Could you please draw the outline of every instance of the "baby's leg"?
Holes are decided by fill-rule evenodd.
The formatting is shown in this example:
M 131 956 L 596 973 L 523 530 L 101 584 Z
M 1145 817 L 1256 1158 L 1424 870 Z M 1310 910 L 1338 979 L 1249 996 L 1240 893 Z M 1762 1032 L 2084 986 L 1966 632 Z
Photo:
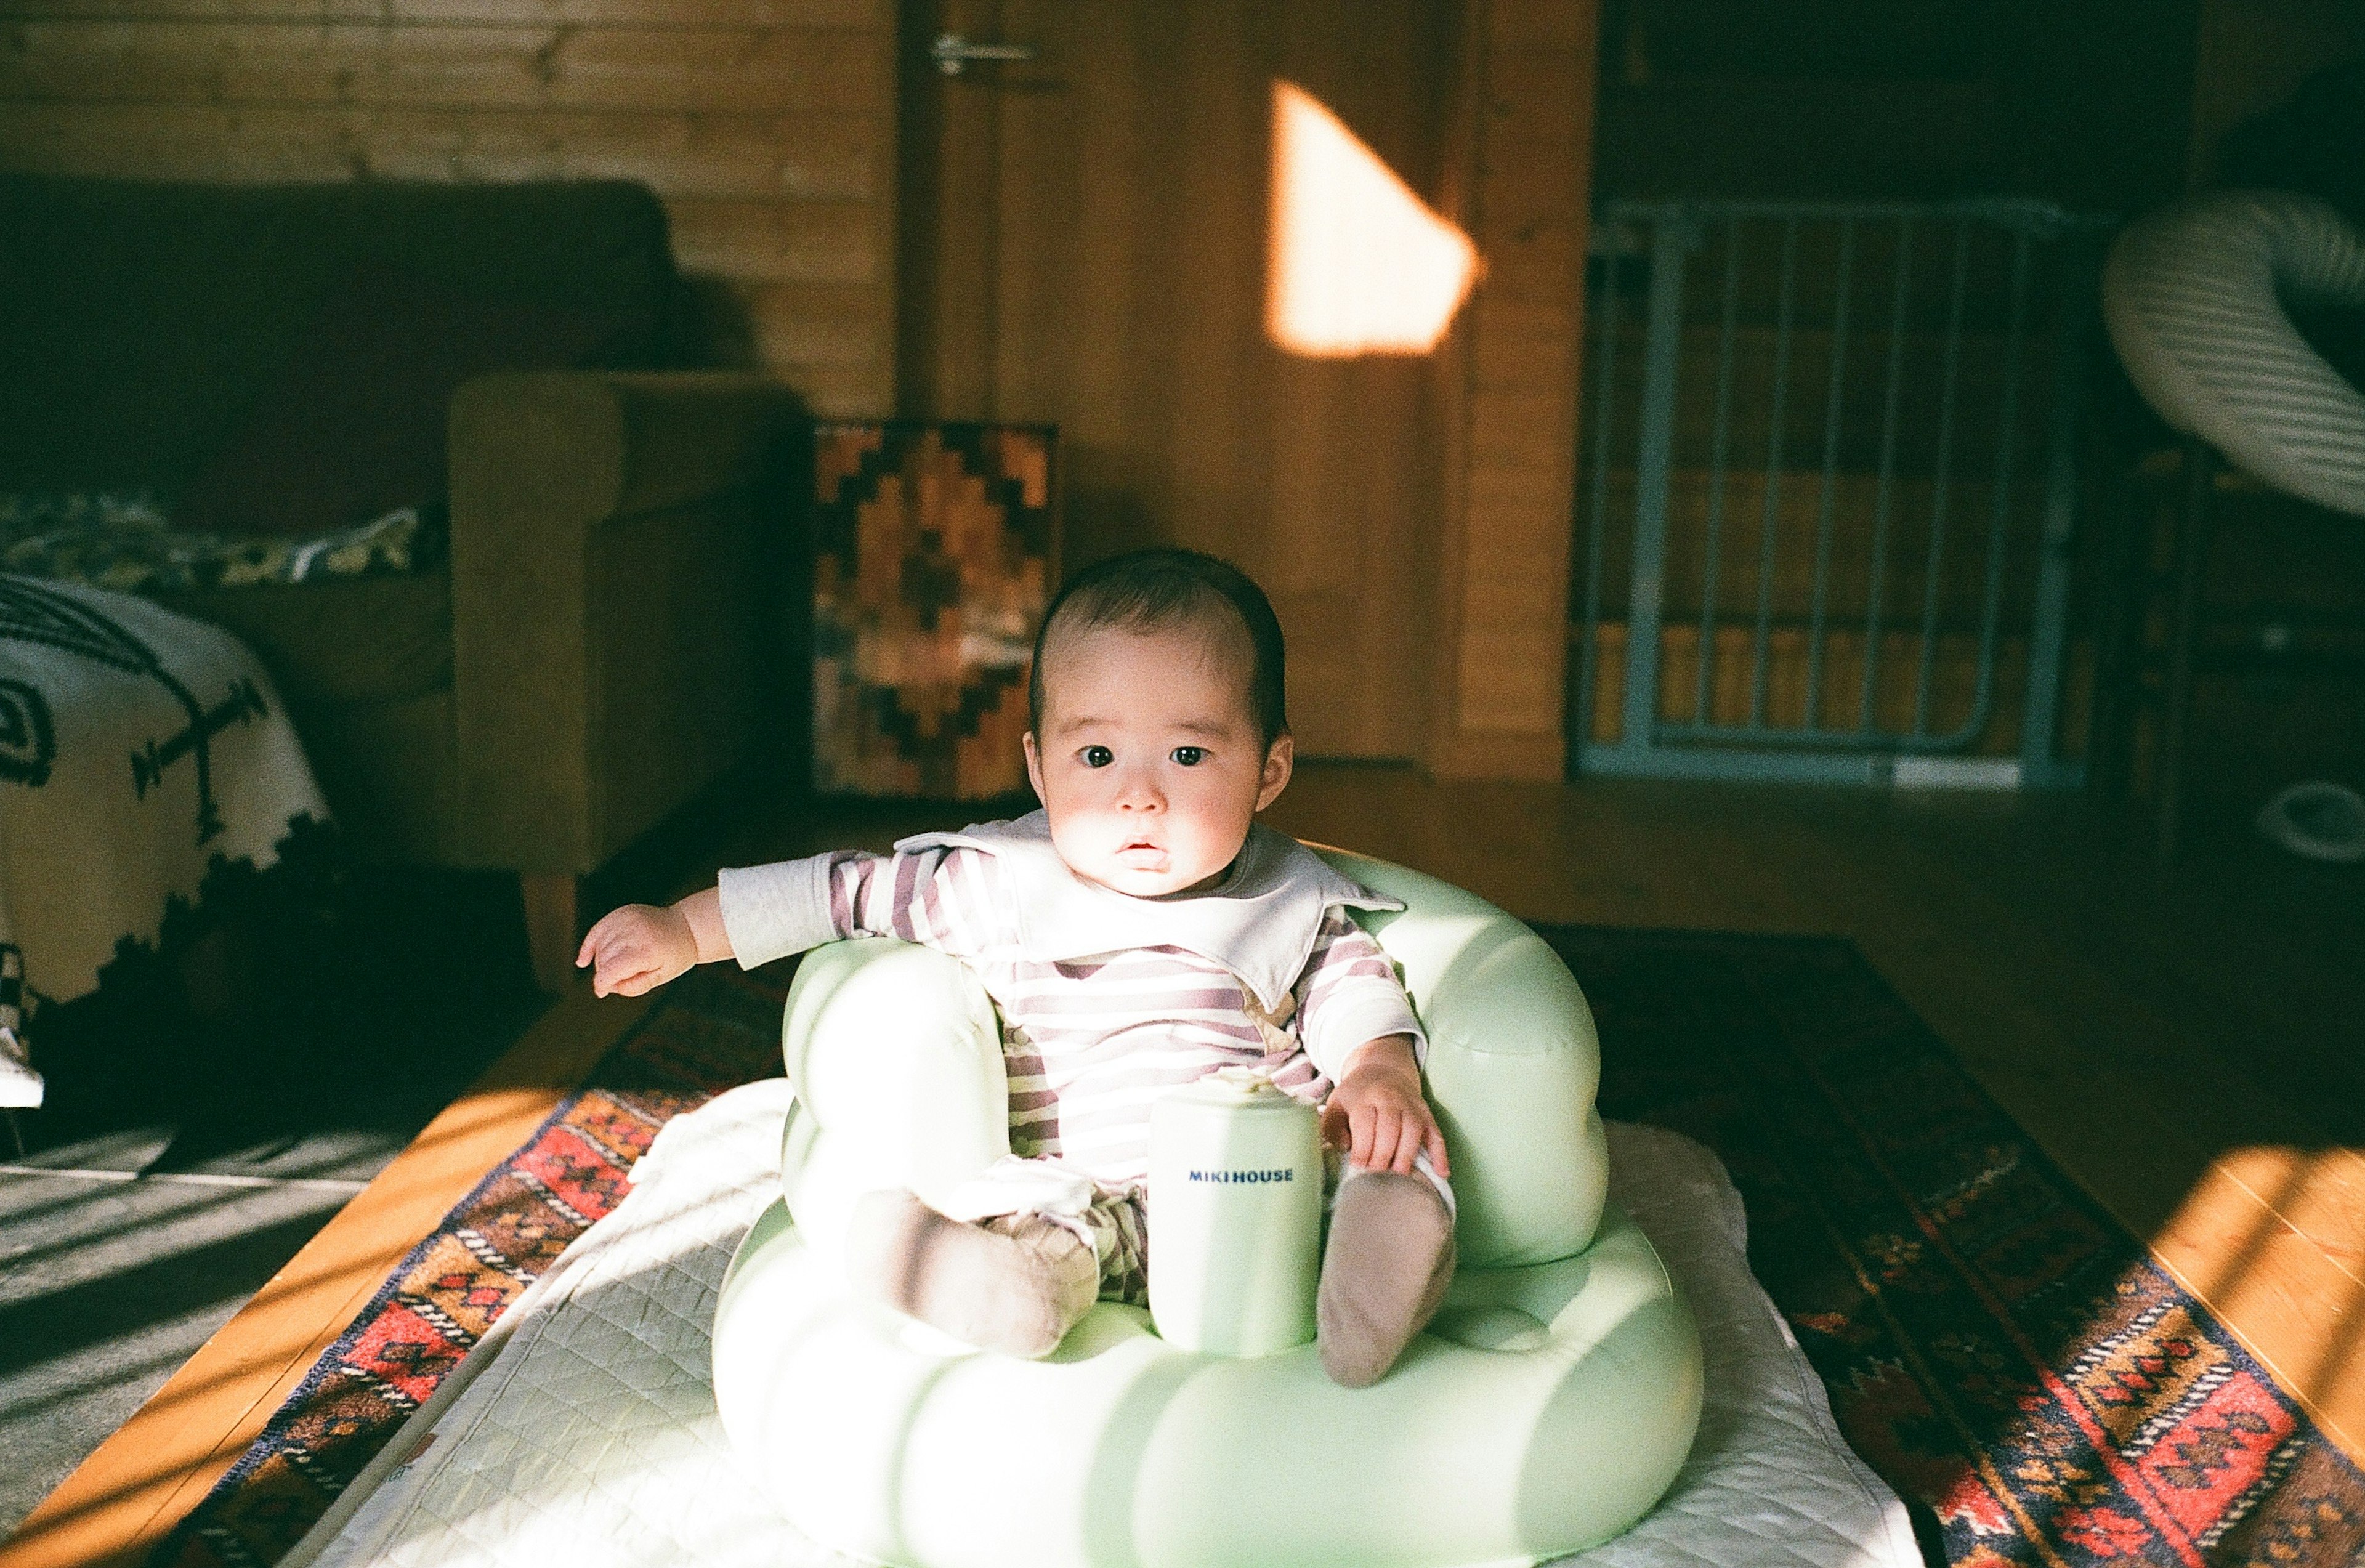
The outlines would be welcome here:
M 1319 1282 L 1317 1307 L 1317 1353 L 1328 1376 L 1343 1387 L 1364 1387 L 1383 1377 L 1440 1306 L 1454 1270 L 1453 1215 L 1440 1184 L 1425 1167 L 1408 1175 L 1350 1167 L 1338 1190 Z
M 848 1242 L 849 1274 L 856 1290 L 977 1347 L 1031 1359 L 1049 1353 L 1102 1294 L 1104 1274 L 1121 1300 L 1127 1281 L 1141 1278 L 1142 1236 L 1139 1202 L 1122 1193 L 1103 1193 L 1077 1220 L 1062 1220 L 1027 1212 L 970 1223 L 948 1219 L 906 1191 L 886 1189 L 858 1199 Z

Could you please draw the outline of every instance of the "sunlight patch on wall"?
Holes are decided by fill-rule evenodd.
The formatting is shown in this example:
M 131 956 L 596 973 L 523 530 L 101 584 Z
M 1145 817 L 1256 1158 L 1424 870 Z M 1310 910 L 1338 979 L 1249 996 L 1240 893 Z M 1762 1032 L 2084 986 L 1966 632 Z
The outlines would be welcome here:
M 1477 249 L 1462 230 L 1435 214 L 1378 156 L 1322 104 L 1288 82 L 1274 86 L 1272 195 L 1267 312 L 1269 334 L 1283 349 L 1312 358 L 1428 353 L 1443 338 L 1478 273 Z

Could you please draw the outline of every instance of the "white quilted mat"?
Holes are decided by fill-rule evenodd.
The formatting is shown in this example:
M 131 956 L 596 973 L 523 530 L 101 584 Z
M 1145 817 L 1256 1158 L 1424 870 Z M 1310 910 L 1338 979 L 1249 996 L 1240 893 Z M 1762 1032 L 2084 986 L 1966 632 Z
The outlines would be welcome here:
M 832 1568 L 850 1561 L 814 1545 L 777 1517 L 733 1466 L 708 1384 L 709 1330 L 721 1282 L 736 1241 L 777 1192 L 776 1160 L 790 1090 L 778 1079 L 740 1088 L 669 1124 L 635 1171 L 633 1191 L 524 1295 L 286 1561 L 286 1568 L 344 1568 L 365 1562 L 424 1568 Z M 1821 1385 L 1743 1259 L 1743 1204 L 1717 1159 L 1695 1142 L 1658 1128 L 1611 1126 L 1612 1193 L 1649 1234 L 1698 1314 L 1706 1344 L 1707 1402 L 1693 1454 L 1665 1501 L 1631 1533 L 1571 1561 L 1602 1568 L 1686 1568 L 1748 1563 L 1776 1568 L 1919 1568 L 1904 1507 L 1845 1446 L 1833 1421 Z

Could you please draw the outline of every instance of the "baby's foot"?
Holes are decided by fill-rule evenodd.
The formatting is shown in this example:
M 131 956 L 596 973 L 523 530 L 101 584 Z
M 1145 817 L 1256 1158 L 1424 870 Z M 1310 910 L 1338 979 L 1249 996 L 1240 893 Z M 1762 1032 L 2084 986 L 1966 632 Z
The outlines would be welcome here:
M 1437 1312 L 1454 1271 L 1455 1252 L 1452 1215 L 1437 1188 L 1424 1175 L 1370 1170 L 1352 1174 L 1339 1189 L 1319 1282 L 1317 1300 L 1317 1351 L 1324 1370 L 1334 1383 L 1351 1389 L 1368 1386 L 1388 1372 L 1411 1339 Z
M 1098 1296 L 1099 1271 L 1094 1254 L 1072 1231 L 1037 1215 L 1017 1215 L 981 1225 L 955 1221 L 936 1213 L 907 1190 L 880 1190 L 857 1199 L 847 1243 L 849 1275 L 855 1290 L 980 1349 L 1026 1358 L 1041 1357 L 1056 1348 Z

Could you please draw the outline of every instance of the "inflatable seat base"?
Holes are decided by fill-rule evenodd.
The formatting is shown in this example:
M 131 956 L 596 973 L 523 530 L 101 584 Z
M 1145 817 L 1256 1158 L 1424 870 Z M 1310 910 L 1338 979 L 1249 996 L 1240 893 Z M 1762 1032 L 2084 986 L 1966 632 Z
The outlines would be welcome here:
M 1684 1463 L 1701 1407 L 1700 1345 L 1689 1314 L 1642 1230 L 1613 1206 L 1584 1252 L 1552 1263 L 1464 1271 L 1435 1324 L 1378 1385 L 1351 1392 L 1328 1382 L 1311 1348 L 1239 1361 L 1170 1350 L 1138 1310 L 1103 1303 L 1048 1360 L 1027 1361 L 974 1351 L 846 1291 L 829 1250 L 806 1247 L 783 1204 L 774 1204 L 741 1244 L 720 1297 L 713 1336 L 713 1387 L 734 1450 L 788 1518 L 816 1541 L 864 1560 L 912 1568 L 1468 1568 L 1554 1557 L 1620 1533 L 1651 1507 Z

